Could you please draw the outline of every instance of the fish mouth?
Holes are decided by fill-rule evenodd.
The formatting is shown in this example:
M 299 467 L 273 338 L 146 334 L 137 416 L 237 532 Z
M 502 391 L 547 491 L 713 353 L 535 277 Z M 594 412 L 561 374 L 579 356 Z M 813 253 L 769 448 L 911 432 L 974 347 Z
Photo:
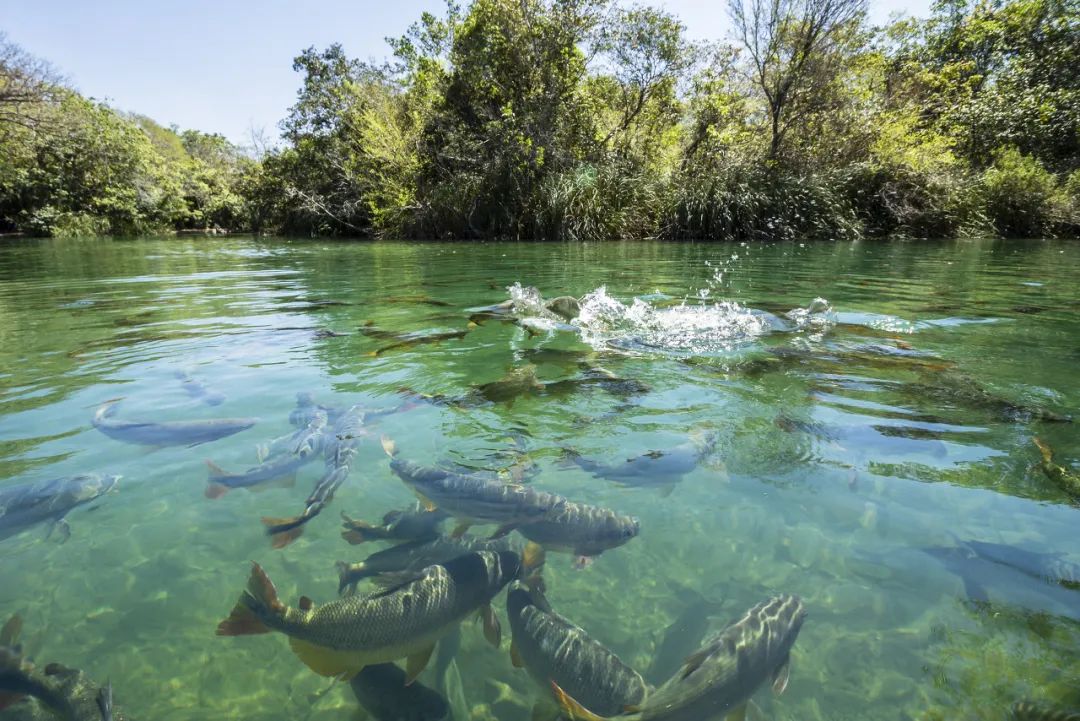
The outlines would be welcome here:
M 119 474 L 106 476 L 103 481 L 100 493 L 103 494 L 118 490 L 119 482 L 123 476 Z

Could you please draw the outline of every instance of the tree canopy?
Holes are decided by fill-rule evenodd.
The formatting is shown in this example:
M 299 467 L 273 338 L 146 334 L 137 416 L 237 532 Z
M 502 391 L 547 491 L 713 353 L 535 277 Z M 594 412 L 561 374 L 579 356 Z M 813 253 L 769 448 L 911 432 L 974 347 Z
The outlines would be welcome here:
M 5 229 L 48 234 L 135 233 L 164 228 L 214 227 L 318 235 L 457 238 L 843 238 L 889 234 L 1080 235 L 1080 0 L 939 0 L 926 20 L 899 18 L 879 28 L 868 25 L 864 0 L 727 0 L 733 35 L 708 43 L 690 42 L 679 19 L 659 8 L 600 0 L 473 0 L 464 6 L 451 1 L 441 15 L 426 13 L 399 38 L 388 39 L 389 57 L 381 63 L 356 61 L 341 45 L 301 50 L 292 67 L 302 78 L 295 102 L 281 124 L 281 145 L 254 160 L 219 136 L 167 128 L 80 97 L 46 64 L 0 38 L 0 224 Z

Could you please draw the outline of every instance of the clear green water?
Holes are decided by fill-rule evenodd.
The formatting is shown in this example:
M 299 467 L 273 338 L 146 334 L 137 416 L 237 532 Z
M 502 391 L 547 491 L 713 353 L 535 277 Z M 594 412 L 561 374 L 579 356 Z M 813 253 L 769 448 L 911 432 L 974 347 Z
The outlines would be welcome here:
M 339 537 L 338 510 L 372 521 L 413 498 L 390 472 L 376 437 L 385 432 L 417 461 L 483 460 L 511 430 L 522 431 L 542 470 L 535 485 L 640 517 L 642 535 L 578 571 L 564 554 L 549 558 L 547 574 L 553 604 L 636 667 L 646 669 L 664 630 L 687 605 L 687 587 L 724 603 L 716 629 L 771 592 L 799 593 L 811 612 L 795 647 L 790 687 L 777 699 L 764 690 L 756 697 L 772 719 L 1001 719 L 1021 697 L 1080 707 L 1080 596 L 993 563 L 977 566 L 990 602 L 971 603 L 960 577 L 921 549 L 975 539 L 1046 551 L 1080 564 L 1079 511 L 1038 469 L 1033 435 L 1049 440 L 1063 463 L 1080 458 L 1076 426 L 1007 418 L 926 387 L 973 384 L 1014 401 L 1073 413 L 1080 407 L 1080 244 L 972 242 L 733 246 L 698 244 L 535 245 L 152 239 L 139 241 L 11 242 L 0 245 L 0 485 L 93 471 L 123 474 L 119 492 L 71 514 L 72 538 L 61 546 L 37 528 L 0 542 L 0 613 L 22 612 L 30 652 L 112 680 L 117 701 L 135 718 L 167 721 L 204 718 L 345 719 L 359 712 L 347 687 L 339 686 L 313 704 L 309 697 L 327 686 L 291 654 L 282 635 L 218 639 L 213 632 L 243 586 L 251 558 L 264 565 L 285 599 L 335 597 L 338 559 L 359 560 L 372 548 L 347 546 Z M 653 317 L 650 342 L 598 357 L 605 369 L 651 386 L 628 403 L 599 389 L 462 410 L 426 406 L 385 420 L 367 442 L 333 505 L 291 547 L 272 551 L 258 518 L 297 514 L 322 464 L 305 467 L 295 488 L 205 498 L 206 458 L 236 471 L 253 465 L 255 444 L 286 433 L 296 391 L 312 391 L 324 404 L 392 406 L 399 386 L 456 396 L 532 359 L 544 381 L 572 377 L 580 371 L 557 354 L 530 355 L 531 349 L 593 350 L 572 332 L 530 337 L 516 326 L 488 322 L 461 339 L 369 356 L 383 344 L 354 332 L 366 320 L 396 331 L 465 328 L 467 308 L 497 303 L 518 280 L 551 295 L 583 295 L 601 287 L 624 304 L 649 294 L 731 301 L 778 314 L 823 296 L 835 311 L 826 323 L 745 338 L 724 324 L 704 344 L 692 321 Z M 612 463 L 684 442 L 695 427 L 718 432 L 716 452 L 666 496 L 654 488 L 623 488 L 559 462 L 563 445 Z M 468 624 L 458 661 L 473 719 L 525 719 L 541 691 Z M 122 417 L 154 420 L 258 415 L 255 428 L 204 446 L 150 451 L 107 438 L 89 424 L 96 406 L 119 396 Z M 173 375 L 183 368 L 228 399 L 214 408 L 187 397 Z M 929 370 L 866 351 L 869 343 L 897 350 L 896 338 L 929 357 Z M 644 330 L 625 318 L 605 339 L 623 347 Z M 422 293 L 449 306 L 386 301 Z M 318 339 L 315 328 L 352 334 Z

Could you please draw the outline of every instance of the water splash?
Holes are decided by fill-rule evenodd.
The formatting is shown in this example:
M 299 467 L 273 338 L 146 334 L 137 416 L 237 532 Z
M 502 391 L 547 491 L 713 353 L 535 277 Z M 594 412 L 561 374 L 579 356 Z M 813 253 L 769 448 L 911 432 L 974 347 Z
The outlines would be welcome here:
M 580 329 L 583 340 L 595 347 L 616 347 L 628 350 L 661 352 L 683 355 L 709 355 L 724 354 L 743 347 L 772 332 L 792 332 L 807 329 L 822 331 L 835 322 L 831 308 L 824 299 L 817 299 L 807 307 L 790 311 L 785 319 L 764 311 L 749 308 L 735 301 L 708 301 L 708 294 L 670 307 L 658 307 L 641 298 L 636 298 L 628 305 L 609 295 L 605 287 L 600 287 L 583 297 L 581 312 L 575 323 Z

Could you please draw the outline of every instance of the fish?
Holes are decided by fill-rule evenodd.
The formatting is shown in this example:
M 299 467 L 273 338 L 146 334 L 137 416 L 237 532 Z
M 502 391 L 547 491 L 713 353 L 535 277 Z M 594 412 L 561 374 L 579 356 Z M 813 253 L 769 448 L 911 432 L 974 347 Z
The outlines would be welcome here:
M 447 668 L 445 676 L 445 685 L 444 689 L 452 711 L 451 715 L 454 721 L 471 721 L 470 706 L 466 697 L 460 671 L 456 660 L 452 660 Z
M 1080 620 L 1080 611 L 1075 588 L 1070 586 L 1068 580 L 1064 583 L 1049 583 L 1029 565 L 1029 559 L 1020 560 L 1013 549 L 1007 553 L 1001 549 L 989 550 L 984 546 L 980 549 L 965 543 L 955 546 L 937 546 L 920 548 L 922 552 L 938 561 L 947 570 L 961 580 L 967 600 L 977 604 L 987 605 L 994 602 L 1034 611 Z M 1001 563 L 1001 559 L 1007 559 L 1009 563 Z
M 448 685 L 448 675 L 450 667 L 460 650 L 461 642 L 461 629 L 460 624 L 441 638 L 438 644 L 433 672 L 433 676 L 438 689 L 445 694 L 449 695 Z
M 116 440 L 129 443 L 161 447 L 170 446 L 194 446 L 228 437 L 254 426 L 258 419 L 254 418 L 227 418 L 181 421 L 148 422 L 124 421 L 114 418 L 117 403 L 111 402 L 103 405 L 97 410 L 92 420 L 94 427 L 104 434 Z
M 42 668 L 36 667 L 22 656 L 18 638 L 22 623 L 18 616 L 13 616 L 0 631 L 0 715 L 6 716 L 4 710 L 10 708 L 12 714 L 28 698 L 35 699 L 37 704 L 47 710 L 49 718 L 65 721 L 123 721 L 126 717 L 121 710 L 113 705 L 111 684 L 101 687 L 81 671 L 67 668 L 57 663 L 51 663 Z M 37 718 L 39 714 L 31 712 L 30 717 Z
M 679 596 L 690 596 L 692 600 L 667 628 L 655 650 L 649 667 L 644 674 L 649 683 L 659 684 L 671 677 L 693 651 L 700 647 L 708 629 L 711 616 L 719 612 L 723 604 L 708 599 L 696 592 L 689 589 L 681 589 Z
M 217 626 L 217 636 L 232 636 L 267 633 L 274 629 L 287 635 L 293 652 L 312 670 L 322 675 L 351 678 L 366 666 L 407 658 L 407 683 L 413 682 L 427 664 L 436 642 L 467 616 L 479 612 L 485 621 L 485 635 L 498 647 L 498 623 L 489 602 L 522 571 L 522 559 L 515 551 L 486 552 L 467 553 L 443 564 L 429 566 L 397 586 L 365 596 L 351 596 L 316 607 L 308 597 L 301 598 L 299 609 L 283 605 L 271 580 L 257 563 L 253 563 L 249 583 L 229 616 Z
M 367 665 L 350 680 L 350 687 L 361 706 L 377 721 L 445 721 L 450 718 L 450 708 L 445 698 L 437 692 L 419 683 L 406 684 L 406 672 L 394 663 Z
M 474 386 L 473 393 L 477 398 L 493 403 L 510 402 L 521 396 L 544 390 L 544 384 L 538 380 L 536 373 L 536 366 L 532 364 L 527 364 L 510 370 L 506 375 L 495 381 Z
M 581 304 L 579 300 L 570 296 L 560 296 L 544 302 L 544 308 L 563 319 L 567 321 L 572 321 L 580 315 L 581 309 Z
M 1052 709 L 1025 701 L 1021 701 L 1014 704 L 1011 709 L 1011 721 L 1080 721 L 1080 712 Z
M 280 454 L 240 473 L 233 473 L 226 471 L 209 460 L 206 461 L 209 471 L 207 488 L 205 494 L 208 498 L 217 499 L 232 489 L 243 488 L 250 490 L 276 483 L 290 488 L 294 484 L 296 472 L 302 467 L 315 459 L 322 446 L 322 438 L 327 422 L 327 413 L 320 411 L 314 414 L 308 426 L 292 435 L 292 452 Z
M 426 295 L 418 294 L 414 295 L 406 295 L 392 296 L 382 299 L 382 302 L 387 303 L 412 304 L 422 304 L 437 307 L 450 307 L 453 305 L 446 301 L 438 300 Z
M 289 419 L 290 425 L 299 428 L 307 427 L 317 414 L 324 413 L 331 424 L 336 423 L 345 409 L 325 406 L 316 402 L 312 393 L 308 391 L 303 391 L 296 394 L 296 407 L 290 412 Z M 291 438 L 291 434 L 285 438 Z
M 791 651 L 807 615 L 804 605 L 799 597 L 785 594 L 773 597 L 749 609 L 743 617 L 729 626 L 690 657 L 676 674 L 648 696 L 638 710 L 607 717 L 628 721 L 716 721 L 726 718 L 741 718 L 751 697 L 762 684 L 770 680 L 775 693 L 782 693 L 788 684 Z M 557 684 L 552 683 L 557 701 L 565 716 L 574 721 L 595 721 L 603 717 L 587 709 Z
M 381 525 L 377 526 L 364 521 L 351 518 L 342 511 L 343 527 L 342 538 L 354 545 L 376 540 L 408 541 L 431 540 L 439 536 L 441 523 L 451 516 L 441 509 L 428 510 L 418 503 L 411 508 L 403 510 L 393 510 L 384 514 Z
M 340 416 L 323 445 L 325 456 L 325 472 L 316 482 L 311 493 L 306 500 L 304 509 L 298 516 L 281 518 L 263 516 L 262 520 L 274 548 L 282 548 L 290 544 L 302 534 L 305 525 L 319 515 L 331 502 L 337 489 L 347 478 L 358 451 L 359 442 L 366 435 L 365 424 L 365 412 L 361 406 L 354 405 Z
M 591 637 L 581 628 L 553 611 L 545 598 L 522 582 L 516 581 L 508 588 L 506 609 L 512 635 L 511 660 L 515 667 L 524 668 L 532 679 L 548 692 L 552 692 L 552 682 L 585 706 L 601 716 L 615 715 L 642 704 L 650 689 L 640 674 L 625 663 L 613 652 Z
M 439 508 L 462 521 L 454 535 L 461 535 L 471 523 L 497 523 L 501 526 L 492 537 L 499 537 L 520 526 L 540 520 L 543 516 L 567 503 L 564 497 L 518 484 L 506 484 L 475 474 L 461 474 L 434 467 L 427 467 L 398 457 L 394 442 L 384 437 L 383 446 L 390 458 L 390 469 L 412 490 L 432 507 Z
M 192 398 L 200 401 L 206 405 L 213 406 L 219 405 L 226 400 L 226 396 L 219 392 L 211 389 L 202 381 L 193 377 L 185 371 L 181 370 L 175 373 L 175 377 L 181 382 L 181 386 L 186 393 Z
M 394 574 L 426 567 L 433 564 L 442 563 L 467 553 L 481 550 L 493 552 L 516 550 L 513 541 L 508 537 L 492 540 L 463 536 L 459 538 L 438 538 L 427 540 L 415 540 L 393 546 L 369 555 L 364 561 L 355 563 L 339 561 L 336 565 L 339 575 L 339 594 L 344 595 L 346 591 L 354 592 L 358 583 L 363 579 L 386 574 Z
M 566 501 L 544 514 L 541 518 L 517 528 L 518 532 L 527 539 L 541 545 L 545 550 L 569 552 L 577 556 L 579 565 L 585 565 L 589 559 L 609 550 L 626 544 L 640 533 L 640 522 L 638 518 L 621 514 L 606 508 Z
M 369 356 L 379 356 L 392 350 L 411 348 L 419 345 L 437 343 L 448 340 L 454 340 L 463 338 L 468 334 L 469 329 L 452 331 L 423 331 L 399 334 L 392 334 L 396 341 L 370 352 Z
M 627 460 L 620 464 L 606 464 L 585 458 L 568 448 L 565 454 L 568 460 L 595 477 L 602 478 L 623 486 L 644 487 L 658 487 L 668 494 L 684 476 L 694 470 L 715 448 L 718 438 L 716 433 L 708 433 L 666 450 L 653 450 Z
M 1040 452 L 1042 459 L 1040 466 L 1046 476 L 1062 490 L 1075 499 L 1080 500 L 1080 473 L 1055 463 L 1053 449 L 1047 444 L 1037 437 L 1032 440 Z
M 902 389 L 908 395 L 931 399 L 945 404 L 956 405 L 987 413 L 1009 422 L 1035 420 L 1044 422 L 1063 423 L 1071 422 L 1072 418 L 1043 407 L 1014 402 L 990 392 L 972 376 L 955 371 L 933 372 L 929 382 L 905 384 Z
M 1019 571 L 1035 579 L 1074 590 L 1080 590 L 1080 565 L 1065 560 L 1060 553 L 1034 551 L 1010 545 L 974 540 L 958 541 L 958 542 L 975 553 L 978 557 Z
M 36 524 L 46 522 L 51 524 L 49 534 L 58 529 L 64 542 L 70 536 L 70 530 L 65 517 L 72 509 L 91 502 L 116 488 L 121 475 L 83 474 L 74 476 L 0 487 L 0 540 L 6 539 Z

